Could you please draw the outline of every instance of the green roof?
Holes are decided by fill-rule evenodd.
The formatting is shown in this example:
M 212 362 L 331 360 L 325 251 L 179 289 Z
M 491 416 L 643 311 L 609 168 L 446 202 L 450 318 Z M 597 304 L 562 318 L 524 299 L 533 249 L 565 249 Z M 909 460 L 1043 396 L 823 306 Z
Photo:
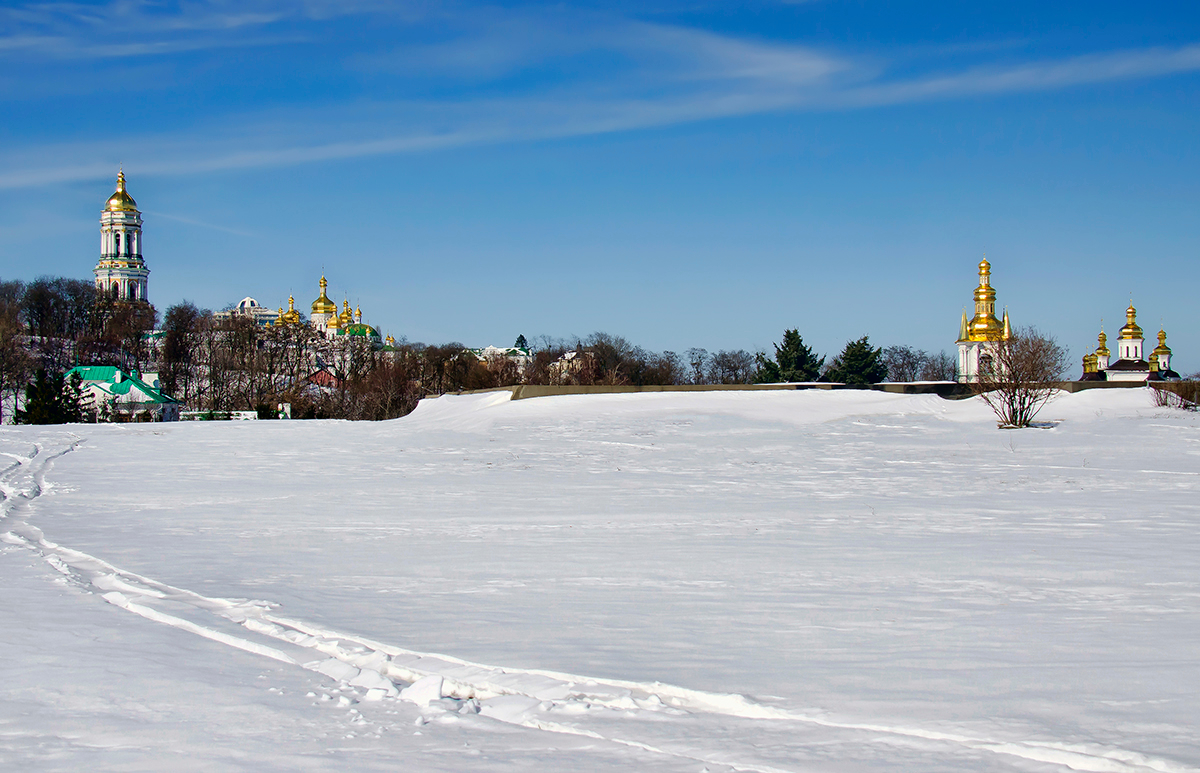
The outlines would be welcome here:
M 76 366 L 64 374 L 64 379 L 69 380 L 73 375 L 78 375 L 84 385 L 92 383 L 101 385 L 104 390 L 114 395 L 127 395 L 135 388 L 149 398 L 149 402 L 162 403 L 172 403 L 177 401 L 156 388 L 114 366 Z M 115 380 L 120 373 L 120 381 Z

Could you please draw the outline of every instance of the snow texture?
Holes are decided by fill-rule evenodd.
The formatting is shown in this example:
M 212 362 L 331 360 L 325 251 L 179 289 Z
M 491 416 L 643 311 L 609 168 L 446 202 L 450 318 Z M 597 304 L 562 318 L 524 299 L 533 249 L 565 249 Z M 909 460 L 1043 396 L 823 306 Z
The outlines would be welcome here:
M 1010 771 L 1175 772 L 1200 770 L 1200 588 L 1197 501 L 1200 424 L 1196 415 L 1154 407 L 1146 390 L 1098 390 L 1060 397 L 1042 412 L 1042 429 L 1002 431 L 981 402 L 863 392 L 747 392 L 599 395 L 509 401 L 508 393 L 442 397 L 391 423 L 271 422 L 0 428 L 0 568 L 5 614 L 0 634 L 0 768 L 17 770 L 315 770 Z

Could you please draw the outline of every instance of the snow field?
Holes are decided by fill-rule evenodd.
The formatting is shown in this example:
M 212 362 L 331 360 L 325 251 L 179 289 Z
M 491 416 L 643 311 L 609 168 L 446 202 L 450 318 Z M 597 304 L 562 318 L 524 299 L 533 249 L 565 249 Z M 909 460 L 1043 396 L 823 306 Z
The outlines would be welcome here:
M 268 664 L 291 682 L 279 713 L 293 724 L 312 723 L 278 767 L 380 766 L 402 759 L 433 770 L 450 761 L 422 744 L 451 737 L 485 745 L 481 769 L 1193 771 L 1198 755 L 1200 584 L 1195 572 L 1198 429 L 1194 416 L 1154 408 L 1144 390 L 1097 391 L 1062 397 L 1044 411 L 1049 429 L 1005 433 L 977 401 L 851 392 L 755 392 L 558 397 L 511 402 L 505 392 L 425 401 L 411 417 L 382 424 L 283 422 L 4 430 L 0 448 L 13 461 L 0 475 L 6 568 L 20 555 L 41 555 L 71 605 L 91 599 L 86 619 L 98 628 L 130 627 L 138 647 L 160 650 L 167 635 L 205 639 L 205 666 L 217 672 L 227 660 Z M 236 767 L 241 743 L 229 732 L 192 759 Z M 62 759 L 96 769 L 123 767 L 103 748 L 71 746 Z M 371 751 L 346 751 L 326 739 L 374 727 Z M 245 698 L 245 673 L 208 692 Z M 15 758 L 45 762 L 26 741 L 10 748 Z M 21 701 L 9 695 L 0 705 L 11 724 Z M 271 758 L 249 743 L 245 768 Z M 141 760 L 169 754 L 144 739 Z M 120 624 L 94 604 L 125 615 Z M 44 632 L 51 652 L 61 633 Z

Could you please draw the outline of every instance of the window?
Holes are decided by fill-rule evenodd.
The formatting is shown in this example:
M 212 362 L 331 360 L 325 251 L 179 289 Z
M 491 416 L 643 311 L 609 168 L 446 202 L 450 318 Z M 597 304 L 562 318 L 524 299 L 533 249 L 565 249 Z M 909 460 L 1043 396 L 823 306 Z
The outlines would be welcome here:
M 114 254 L 119 255 L 121 254 L 121 232 L 114 232 L 114 236 L 115 252 Z

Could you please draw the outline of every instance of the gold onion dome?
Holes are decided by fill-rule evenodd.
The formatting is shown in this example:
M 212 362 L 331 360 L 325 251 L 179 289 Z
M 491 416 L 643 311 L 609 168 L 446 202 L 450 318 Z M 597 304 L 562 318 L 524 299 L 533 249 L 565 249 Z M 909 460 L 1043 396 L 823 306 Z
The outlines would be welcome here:
M 344 300 L 343 311 L 340 316 L 340 321 L 342 325 L 348 325 L 354 322 L 354 317 L 349 307 L 348 300 Z
M 289 306 L 286 313 L 280 308 L 280 316 L 281 324 L 285 323 L 290 324 L 300 324 L 300 314 L 295 309 L 295 301 L 294 296 L 289 296 Z
M 1160 329 L 1158 333 L 1158 346 L 1153 351 L 1153 355 L 1162 355 L 1164 354 L 1169 355 L 1172 353 L 1170 349 L 1166 344 L 1166 334 L 1164 329 Z
M 312 312 L 314 315 L 319 314 L 332 314 L 336 316 L 337 310 L 336 304 L 329 299 L 327 295 L 327 279 L 322 275 L 320 282 L 320 297 L 312 303 Z
M 1095 352 L 1097 355 L 1106 356 L 1110 355 L 1110 352 L 1106 345 L 1107 337 L 1102 329 L 1098 336 L 1098 346 Z
M 991 341 L 1000 340 L 1006 337 L 1005 325 L 995 315 L 995 289 L 990 286 L 990 263 L 985 259 L 979 263 L 979 285 L 974 292 L 975 314 L 966 325 L 966 341 Z
M 1126 314 L 1127 318 L 1126 325 L 1122 327 L 1119 334 L 1119 338 L 1123 340 L 1143 339 L 1143 331 L 1136 323 L 1136 310 L 1131 303 L 1127 309 Z
M 123 171 L 118 174 L 116 191 L 110 196 L 106 203 L 106 210 L 115 212 L 120 211 L 126 211 L 137 212 L 136 201 L 126 192 L 126 183 Z

